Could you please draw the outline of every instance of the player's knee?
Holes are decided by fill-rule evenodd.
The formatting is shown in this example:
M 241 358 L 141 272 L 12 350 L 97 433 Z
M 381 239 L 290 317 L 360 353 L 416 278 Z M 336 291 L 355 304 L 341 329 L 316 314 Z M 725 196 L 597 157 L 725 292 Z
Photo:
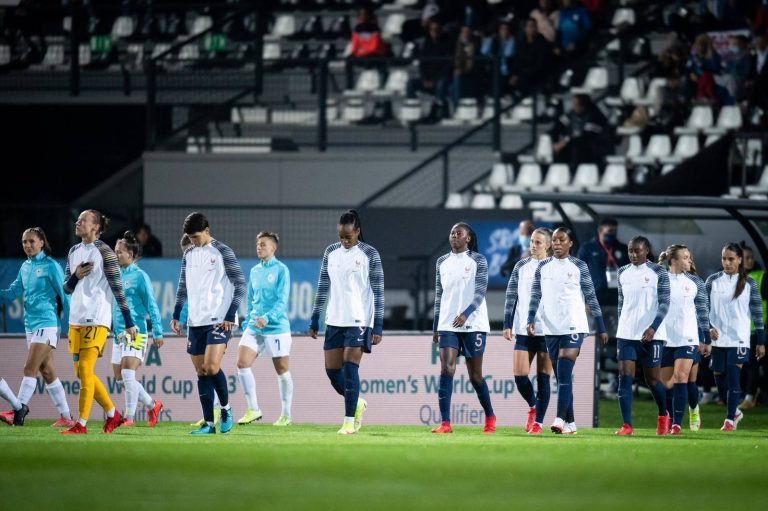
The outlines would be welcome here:
M 251 367 L 251 365 L 246 363 L 245 361 L 238 360 L 237 363 L 237 368 L 240 369 L 246 369 Z
M 453 377 L 455 373 L 456 365 L 455 363 L 450 364 L 452 363 L 443 362 L 441 365 L 441 374 Z
M 53 369 L 54 368 L 48 367 L 47 366 L 40 369 L 40 373 L 44 381 L 48 384 L 52 383 L 55 379 L 55 373 Z

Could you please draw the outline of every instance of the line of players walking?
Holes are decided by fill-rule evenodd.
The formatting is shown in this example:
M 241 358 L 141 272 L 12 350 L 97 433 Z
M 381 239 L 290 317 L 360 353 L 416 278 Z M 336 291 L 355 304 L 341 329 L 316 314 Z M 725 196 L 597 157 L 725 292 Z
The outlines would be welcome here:
M 40 373 L 61 416 L 54 426 L 63 427 L 62 434 L 85 434 L 94 398 L 106 413 L 103 432 L 134 425 L 139 402 L 146 408 L 148 426 L 156 425 L 164 404 L 150 396 L 135 376 L 147 352 L 147 318 L 151 319 L 153 342 L 158 349 L 164 344 L 161 320 L 148 275 L 136 265 L 141 250 L 132 232 L 126 232 L 113 250 L 99 239 L 109 220 L 95 209 L 81 212 L 74 229 L 82 241 L 70 249 L 65 272 L 50 256 L 51 251 L 43 230 L 35 226 L 22 233 L 22 244 L 27 258 L 11 287 L 0 291 L 0 301 L 6 304 L 23 294 L 28 355 L 18 396 L 0 378 L 0 395 L 12 404 L 13 410 L 0 414 L 0 420 L 22 426 Z M 619 321 L 618 325 L 619 401 L 623 424 L 616 435 L 632 435 L 633 380 L 638 363 L 658 408 L 657 435 L 680 435 L 686 406 L 689 410 L 691 430 L 700 428 L 696 370 L 703 357 L 708 358 L 728 411 L 721 430 L 733 431 L 744 416 L 739 408 L 741 367 L 750 357 L 750 336 L 754 337 L 756 359 L 765 357 L 763 311 L 757 283 L 745 272 L 743 247 L 731 242 L 721 249 L 722 270 L 701 281 L 688 247 L 673 244 L 659 256 L 659 265 L 649 260 L 650 242 L 640 235 L 628 242 L 630 263 L 618 270 Z M 275 426 L 290 426 L 293 384 L 289 368 L 291 337 L 287 311 L 290 283 L 289 269 L 275 257 L 280 237 L 265 230 L 256 236 L 259 263 L 251 270 L 247 284 L 233 250 L 212 237 L 207 217 L 196 212 L 184 219 L 181 272 L 171 328 L 179 336 L 187 327 L 187 349 L 198 377 L 198 391 L 203 415 L 192 434 L 213 434 L 230 432 L 234 423 L 227 382 L 221 363 L 243 297 L 248 305 L 237 357 L 238 376 L 249 408 L 237 424 L 248 424 L 261 418 L 251 366 L 260 354 L 271 357 L 278 377 L 282 409 Z M 531 235 L 531 256 L 520 260 L 513 268 L 506 291 L 503 337 L 516 343 L 513 365 L 516 385 L 529 407 L 525 431 L 540 435 L 550 398 L 550 375 L 554 371 L 558 386 L 556 418 L 549 429 L 558 434 L 575 434 L 577 430 L 573 409 L 573 370 L 589 327 L 587 311 L 592 315 L 599 339 L 606 344 L 608 336 L 586 263 L 570 255 L 575 240 L 570 230 L 538 228 Z M 338 221 L 339 240 L 324 251 L 309 335 L 318 338 L 320 315 L 325 311 L 324 355 L 326 372 L 333 389 L 344 398 L 344 418 L 339 434 L 357 434 L 368 403 L 360 397 L 359 365 L 364 354 L 381 342 L 384 311 L 384 275 L 378 250 L 364 242 L 359 214 L 349 209 Z M 442 421 L 433 433 L 451 433 L 451 399 L 457 356 L 465 356 L 469 377 L 485 413 L 484 433 L 495 433 L 496 418 L 481 367 L 489 326 L 486 299 L 488 269 L 471 225 L 461 222 L 452 227 L 449 236 L 451 251 L 437 260 L 433 336 L 439 347 L 441 369 L 438 399 Z M 77 421 L 72 417 L 52 362 L 52 351 L 68 322 L 68 346 L 81 386 Z M 95 362 L 102 354 L 110 328 L 116 333 L 112 353 L 113 375 L 126 392 L 124 413 L 117 412 L 104 386 L 94 372 Z M 536 392 L 528 376 L 536 358 Z

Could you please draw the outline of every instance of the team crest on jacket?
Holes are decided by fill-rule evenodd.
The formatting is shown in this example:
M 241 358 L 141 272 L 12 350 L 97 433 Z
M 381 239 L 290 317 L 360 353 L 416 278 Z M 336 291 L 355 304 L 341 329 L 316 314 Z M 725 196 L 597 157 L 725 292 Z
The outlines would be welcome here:
M 568 272 L 567 275 L 568 279 L 571 280 L 573 276 L 574 275 L 570 272 Z
M 131 288 L 132 284 L 130 280 L 126 279 L 124 281 L 124 285 L 125 289 L 127 289 Z
M 274 283 L 276 279 L 276 277 L 274 273 L 270 273 L 267 277 L 267 281 L 270 283 Z
M 359 268 L 360 268 L 362 263 L 361 262 L 359 259 L 356 259 L 355 262 L 356 267 Z
M 647 284 L 650 280 L 649 277 L 645 277 L 644 279 Z
M 42 268 L 37 268 L 35 272 L 38 277 L 42 276 L 43 275 L 43 271 Z

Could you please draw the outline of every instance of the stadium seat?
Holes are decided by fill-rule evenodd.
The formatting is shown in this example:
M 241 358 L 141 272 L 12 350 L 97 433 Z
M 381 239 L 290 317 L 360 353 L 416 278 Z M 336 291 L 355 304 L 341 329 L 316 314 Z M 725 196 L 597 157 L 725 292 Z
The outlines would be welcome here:
M 768 164 L 763 169 L 760 177 L 758 181 L 755 185 L 748 185 L 746 190 L 750 193 L 759 194 L 763 193 L 768 193 Z
M 354 91 L 358 93 L 367 93 L 375 91 L 381 87 L 381 78 L 379 72 L 373 69 L 366 69 L 361 72 L 356 82 Z
M 737 130 L 741 128 L 743 123 L 741 111 L 739 106 L 723 106 L 719 114 L 716 126 L 717 129 L 726 130 Z
M 678 138 L 673 154 L 660 158 L 662 163 L 666 163 L 677 164 L 699 152 L 699 146 L 698 137 L 695 135 L 683 135 Z
M 699 105 L 693 107 L 685 126 L 675 128 L 674 132 L 679 135 L 690 134 L 697 134 L 698 132 L 706 129 L 712 127 L 713 123 L 713 117 L 712 108 L 707 105 Z
M 561 219 L 559 214 L 555 211 L 551 202 L 533 201 L 528 204 L 528 208 L 531 212 L 531 216 L 534 221 L 558 221 Z
M 388 16 L 385 21 L 382 30 L 382 37 L 386 39 L 390 39 L 395 36 L 399 36 L 402 32 L 402 26 L 406 18 L 404 13 L 393 13 Z
M 521 166 L 514 184 L 507 185 L 504 189 L 504 191 L 522 191 L 540 185 L 542 180 L 542 174 L 540 166 L 535 163 L 526 163 Z
M 550 164 L 553 159 L 553 146 L 550 134 L 541 134 L 538 139 L 535 154 L 536 161 L 542 164 Z
M 11 60 L 11 49 L 9 45 L 0 45 L 0 66 L 10 64 Z
M 454 120 L 465 122 L 477 122 L 478 120 L 479 110 L 476 98 L 462 98 L 459 103 L 453 116 Z
M 195 18 L 192 26 L 191 35 L 196 35 L 206 31 L 213 26 L 213 19 L 209 16 L 199 16 Z
M 607 193 L 616 189 L 621 188 L 627 185 L 628 181 L 626 166 L 623 164 L 608 164 L 605 169 L 602 177 L 598 185 L 588 187 L 588 191 L 592 193 Z
M 246 123 L 249 124 L 264 124 L 268 122 L 269 118 L 269 109 L 264 107 L 232 107 L 230 114 L 230 122 L 234 124 Z
M 78 52 L 79 62 L 80 66 L 86 66 L 91 63 L 92 54 L 91 50 L 90 45 L 86 44 L 80 44 L 79 47 L 79 54 Z
M 277 38 L 286 38 L 294 35 L 296 31 L 296 20 L 294 16 L 289 14 L 281 14 L 276 20 L 271 35 Z
M 473 209 L 495 209 L 496 205 L 494 196 L 489 193 L 476 193 L 472 198 L 469 206 Z
M 632 158 L 632 162 L 639 164 L 653 164 L 660 160 L 669 156 L 672 150 L 670 138 L 668 135 L 661 134 L 651 136 L 650 140 L 643 154 Z
M 575 192 L 582 191 L 591 187 L 598 185 L 599 181 L 599 170 L 596 164 L 583 163 L 578 166 L 572 181 L 571 184 L 563 186 L 560 190 L 566 192 Z
M 411 122 L 415 122 L 423 118 L 421 102 L 419 99 L 405 99 L 402 104 L 401 108 L 399 110 L 399 120 L 404 123 Z
M 499 203 L 499 209 L 521 209 L 524 207 L 523 202 L 520 196 L 516 194 L 508 193 L 502 196 Z
M 579 222 L 590 221 L 591 219 L 587 213 L 579 205 L 572 203 L 566 203 L 561 204 L 562 208 L 564 212 L 570 219 L 570 220 Z
M 603 90 L 607 88 L 609 84 L 608 70 L 603 67 L 593 67 L 589 69 L 582 85 L 578 87 L 573 87 L 570 91 L 574 94 L 590 94 L 594 92 Z
M 463 194 L 459 193 L 450 193 L 448 196 L 444 206 L 447 209 L 459 209 L 466 208 L 468 204 L 466 198 Z
M 721 138 L 721 134 L 712 134 L 708 135 L 705 141 L 705 146 L 708 146 L 716 142 Z
M 628 159 L 630 160 L 642 155 L 642 141 L 641 136 L 637 134 L 627 136 L 626 141 L 626 150 L 624 154 L 612 155 L 606 157 L 606 163 L 625 163 Z
M 167 51 L 171 48 L 171 45 L 166 43 L 160 43 L 156 45 L 155 45 L 152 52 L 152 59 L 156 58 L 160 55 Z M 170 55 L 166 55 L 167 58 Z
M 190 61 L 199 59 L 200 55 L 200 49 L 198 45 L 193 43 L 194 44 L 187 44 L 183 45 L 179 51 L 179 60 L 185 61 Z
M 622 7 L 616 9 L 612 18 L 611 24 L 612 30 L 614 33 L 620 30 L 624 27 L 636 24 L 636 18 L 634 9 L 630 8 Z
M 569 166 L 566 164 L 557 163 L 549 165 L 546 175 L 542 184 L 530 187 L 535 191 L 550 192 L 563 189 L 565 187 L 567 187 L 571 180 L 571 175 Z
M 266 42 L 263 46 L 262 52 L 262 56 L 263 60 L 275 60 L 280 59 L 281 55 L 281 48 L 279 42 Z
M 131 37 L 135 33 L 136 24 L 135 19 L 131 16 L 118 16 L 113 25 L 111 33 L 114 40 L 118 39 Z
M 671 172 L 675 169 L 676 165 L 675 164 L 667 163 L 669 164 L 665 164 L 662 168 L 661 173 L 662 176 L 667 174 Z
M 407 70 L 403 69 L 391 69 L 388 74 L 386 82 L 383 88 L 379 90 L 375 90 L 373 94 L 383 96 L 397 95 L 401 96 L 405 94 L 408 77 L 409 76 Z
M 358 98 L 351 98 L 346 101 L 343 109 L 342 116 L 343 120 L 350 122 L 358 122 L 365 118 L 365 104 L 363 100 Z
M 647 88 L 645 96 L 636 100 L 634 104 L 645 106 L 650 108 L 655 106 L 659 97 L 661 90 L 667 85 L 667 78 L 653 78 Z
M 338 100 L 333 98 L 328 98 L 326 101 L 326 119 L 330 122 L 334 122 L 340 119 L 340 109 Z
M 490 191 L 501 190 L 507 185 L 513 182 L 513 170 L 511 165 L 499 162 L 493 165 L 487 184 Z
M 610 97 L 606 98 L 606 104 L 616 107 L 628 104 L 634 104 L 643 97 L 643 90 L 642 79 L 635 77 L 627 77 L 622 84 L 619 97 Z

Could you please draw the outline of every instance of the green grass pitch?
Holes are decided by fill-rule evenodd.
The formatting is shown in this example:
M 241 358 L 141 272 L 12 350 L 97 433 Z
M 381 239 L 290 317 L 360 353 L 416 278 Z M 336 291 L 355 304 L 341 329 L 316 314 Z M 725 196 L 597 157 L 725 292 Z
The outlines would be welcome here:
M 141 426 L 107 435 L 99 434 L 101 422 L 92 422 L 87 437 L 63 437 L 45 421 L 31 421 L 22 428 L 0 427 L 0 510 L 138 510 L 142 509 L 217 510 L 261 509 L 358 510 L 489 510 L 493 509 L 592 510 L 768 510 L 768 407 L 748 410 L 738 432 L 720 433 L 725 408 L 714 405 L 702 406 L 703 430 L 693 433 L 685 426 L 682 437 L 654 437 L 655 413 L 651 402 L 640 397 L 635 406 L 636 437 L 618 439 L 612 432 L 621 424 L 617 402 L 601 401 L 601 429 L 583 430 L 569 438 L 548 433 L 532 438 L 520 429 L 500 426 L 496 435 L 481 435 L 480 428 L 456 427 L 453 435 L 431 435 L 427 427 L 364 426 L 358 436 L 336 436 L 337 426 L 297 425 L 276 429 L 270 423 L 236 427 L 227 435 L 192 437 L 186 424 L 162 423 L 154 430 Z

